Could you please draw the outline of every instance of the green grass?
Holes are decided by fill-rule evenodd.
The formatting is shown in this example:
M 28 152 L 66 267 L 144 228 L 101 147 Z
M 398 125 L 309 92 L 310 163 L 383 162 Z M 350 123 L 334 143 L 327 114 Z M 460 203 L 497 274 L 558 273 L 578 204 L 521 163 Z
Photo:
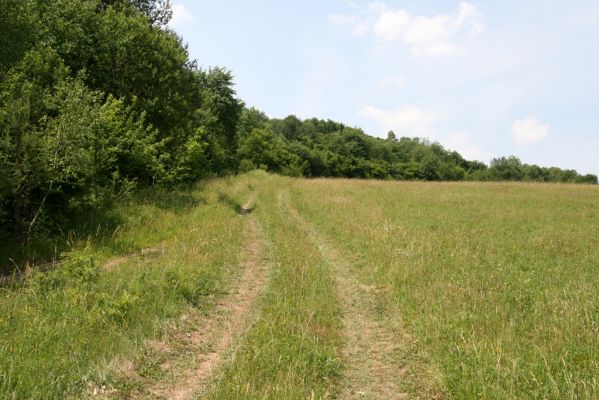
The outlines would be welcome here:
M 234 178 L 211 181 L 187 190 L 146 192 L 114 209 L 109 220 L 89 221 L 99 227 L 68 235 L 70 249 L 59 269 L 36 274 L 25 282 L 0 289 L 0 398 L 31 399 L 85 397 L 89 387 L 128 385 L 117 373 L 119 360 L 139 360 L 148 339 L 165 337 L 169 326 L 191 307 L 209 314 L 216 299 L 233 283 L 241 260 L 245 219 L 238 215 L 242 203 L 255 196 L 253 216 L 259 224 L 270 274 L 265 292 L 257 303 L 254 322 L 233 349 L 212 383 L 207 399 L 282 399 L 335 398 L 343 371 L 341 310 L 332 270 L 316 244 L 292 216 L 282 196 L 288 196 L 294 208 L 338 250 L 359 283 L 375 289 L 376 318 L 398 334 L 398 364 L 407 367 L 400 389 L 420 398 L 439 393 L 446 399 L 599 399 L 599 187 L 589 186 L 502 183 L 412 183 L 338 180 L 307 180 L 284 178 L 256 172 Z M 158 371 L 150 353 L 138 371 L 150 378 Z M 111 270 L 101 269 L 108 259 L 132 253 L 137 254 Z M 141 257 L 138 251 L 152 246 L 165 251 Z
M 259 195 L 256 201 L 256 217 L 260 222 L 267 241 L 267 251 L 272 270 L 269 286 L 262 300 L 260 318 L 248 333 L 206 398 L 213 399 L 289 399 L 329 398 L 333 394 L 335 382 L 341 367 L 338 357 L 338 347 L 340 343 L 340 315 L 331 274 L 318 249 L 296 225 L 279 198 L 282 189 L 291 183 L 290 179 L 269 177 L 257 183 Z
M 293 187 L 292 196 L 298 209 L 349 254 L 357 257 L 356 270 L 363 281 L 390 289 L 381 292 L 387 305 L 399 309 L 407 330 L 418 342 L 418 349 L 439 371 L 449 399 L 505 399 L 512 398 L 591 399 L 599 397 L 599 201 L 599 188 L 586 186 L 530 184 L 426 183 L 395 183 L 337 180 L 298 181 Z M 411 390 L 417 395 L 418 386 Z
M 241 177 L 233 180 L 219 180 L 188 190 L 146 192 L 144 197 L 125 202 L 112 211 L 122 222 L 112 234 L 83 237 L 71 236 L 72 249 L 61 266 L 50 272 L 36 274 L 23 285 L 0 289 L 0 398 L 35 399 L 62 398 L 83 393 L 88 385 L 112 384 L 108 366 L 116 359 L 135 356 L 140 350 L 145 338 L 161 337 L 167 322 L 178 316 L 187 307 L 207 308 L 212 303 L 211 298 L 219 295 L 221 282 L 237 268 L 243 221 L 229 203 L 222 202 L 222 194 L 242 202 L 250 193 L 248 178 Z M 110 257 L 153 246 L 165 250 L 162 254 L 144 257 L 136 256 L 109 271 L 103 271 L 101 266 Z

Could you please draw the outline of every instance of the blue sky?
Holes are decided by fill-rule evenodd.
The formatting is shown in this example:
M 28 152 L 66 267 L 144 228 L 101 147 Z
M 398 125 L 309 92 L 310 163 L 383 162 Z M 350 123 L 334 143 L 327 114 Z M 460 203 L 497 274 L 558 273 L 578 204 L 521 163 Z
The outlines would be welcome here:
M 399 136 L 418 136 L 437 141 L 469 158 L 487 162 L 493 157 L 513 154 L 530 163 L 576 169 L 583 173 L 599 173 L 599 1 L 511 1 L 442 1 L 422 0 L 404 1 L 314 0 L 292 1 L 256 0 L 232 1 L 174 0 L 174 15 L 171 25 L 189 45 L 190 54 L 202 67 L 223 66 L 233 71 L 239 98 L 274 117 L 288 116 L 328 118 L 364 129 L 368 134 L 384 137 L 390 128 Z

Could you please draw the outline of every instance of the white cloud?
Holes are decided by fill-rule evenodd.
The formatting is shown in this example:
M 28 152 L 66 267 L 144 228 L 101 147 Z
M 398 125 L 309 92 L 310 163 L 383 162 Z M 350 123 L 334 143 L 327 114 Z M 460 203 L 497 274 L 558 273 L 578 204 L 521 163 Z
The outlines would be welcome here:
M 522 118 L 515 120 L 512 127 L 512 132 L 515 142 L 520 145 L 526 145 L 535 143 L 544 139 L 548 134 L 551 125 L 542 123 L 533 116 L 527 116 Z
M 428 137 L 434 136 L 432 126 L 441 116 L 440 114 L 410 105 L 406 105 L 394 110 L 384 110 L 371 106 L 364 106 L 359 115 L 372 119 L 378 123 L 383 131 L 382 134 L 386 134 L 387 130 L 393 130 L 396 134 L 401 135 Z
M 449 135 L 448 139 L 443 141 L 447 148 L 459 152 L 466 160 L 474 160 L 488 162 L 492 157 L 490 153 L 477 145 L 473 142 L 471 136 L 463 132 L 460 132 Z
M 388 77 L 379 81 L 379 87 L 384 88 L 392 88 L 396 89 L 403 88 L 406 84 L 406 79 L 402 77 Z
M 406 32 L 412 21 L 412 17 L 406 10 L 398 10 L 396 11 L 390 10 L 381 12 L 378 18 L 372 28 L 373 33 L 380 38 L 390 41 L 400 37 Z
M 485 28 L 483 21 L 484 18 L 482 13 L 473 5 L 469 3 L 465 2 L 460 2 L 459 9 L 456 24 L 460 27 L 465 27 L 472 34 L 479 34 L 484 32 Z
M 181 27 L 185 25 L 194 21 L 194 16 L 184 5 L 180 4 L 172 4 L 172 10 L 173 14 L 169 24 L 172 28 Z
M 462 2 L 454 13 L 429 16 L 414 15 L 403 9 L 394 9 L 380 2 L 374 2 L 369 5 L 364 13 L 366 17 L 361 20 L 355 15 L 345 16 L 343 20 L 354 34 L 365 34 L 369 33 L 384 43 L 401 42 L 409 46 L 413 54 L 420 56 L 427 56 L 432 57 L 452 54 L 458 50 L 459 46 L 454 43 L 465 35 L 475 35 L 484 31 L 483 16 L 475 6 L 466 2 Z M 341 16 L 336 15 L 329 18 L 332 24 L 331 18 L 339 22 Z

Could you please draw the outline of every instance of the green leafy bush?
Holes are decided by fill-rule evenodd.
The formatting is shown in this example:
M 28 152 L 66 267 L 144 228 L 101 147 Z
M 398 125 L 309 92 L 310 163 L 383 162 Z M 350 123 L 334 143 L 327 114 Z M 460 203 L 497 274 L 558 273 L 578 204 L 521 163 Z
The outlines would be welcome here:
M 58 267 L 46 272 L 40 271 L 34 271 L 32 276 L 27 282 L 28 287 L 35 293 L 47 293 L 48 291 L 66 287 L 67 285 L 76 287 L 82 289 L 88 288 L 96 282 L 99 275 L 99 270 L 95 261 L 88 251 L 83 252 L 69 253 Z

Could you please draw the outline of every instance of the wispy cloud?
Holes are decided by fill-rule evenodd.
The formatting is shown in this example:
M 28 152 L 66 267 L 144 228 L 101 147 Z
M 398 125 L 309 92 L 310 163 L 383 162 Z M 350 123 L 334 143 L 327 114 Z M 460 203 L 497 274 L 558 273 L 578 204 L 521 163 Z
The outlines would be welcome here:
M 476 35 L 484 31 L 483 17 L 479 10 L 472 4 L 465 2 L 460 3 L 456 11 L 452 13 L 429 16 L 419 15 L 414 15 L 404 9 L 396 9 L 379 2 L 371 3 L 362 13 L 361 18 L 357 15 L 336 15 L 329 17 L 329 21 L 335 26 L 340 27 L 340 21 L 353 33 L 359 35 L 370 34 L 382 43 L 386 44 L 400 42 L 408 46 L 414 55 L 430 57 L 445 56 L 456 52 L 459 48 L 457 43 L 462 36 Z
M 182 4 L 178 4 L 176 3 L 172 5 L 172 10 L 173 14 L 171 19 L 168 25 L 173 28 L 179 28 L 190 23 L 194 21 L 194 15 Z
M 385 110 L 372 106 L 366 106 L 361 110 L 360 115 L 366 118 L 373 119 L 380 127 L 384 131 L 380 134 L 392 130 L 397 134 L 401 135 L 431 137 L 434 136 L 433 125 L 441 116 L 441 114 L 411 105 L 405 105 L 394 110 Z
M 492 158 L 491 153 L 476 144 L 473 140 L 471 136 L 463 132 L 459 132 L 449 135 L 448 140 L 443 140 L 443 143 L 448 149 L 458 151 L 465 159 L 487 162 Z
M 541 141 L 547 136 L 550 129 L 550 125 L 541 122 L 533 116 L 527 116 L 519 119 L 513 122 L 512 131 L 513 137 L 516 143 L 520 145 L 529 145 Z

